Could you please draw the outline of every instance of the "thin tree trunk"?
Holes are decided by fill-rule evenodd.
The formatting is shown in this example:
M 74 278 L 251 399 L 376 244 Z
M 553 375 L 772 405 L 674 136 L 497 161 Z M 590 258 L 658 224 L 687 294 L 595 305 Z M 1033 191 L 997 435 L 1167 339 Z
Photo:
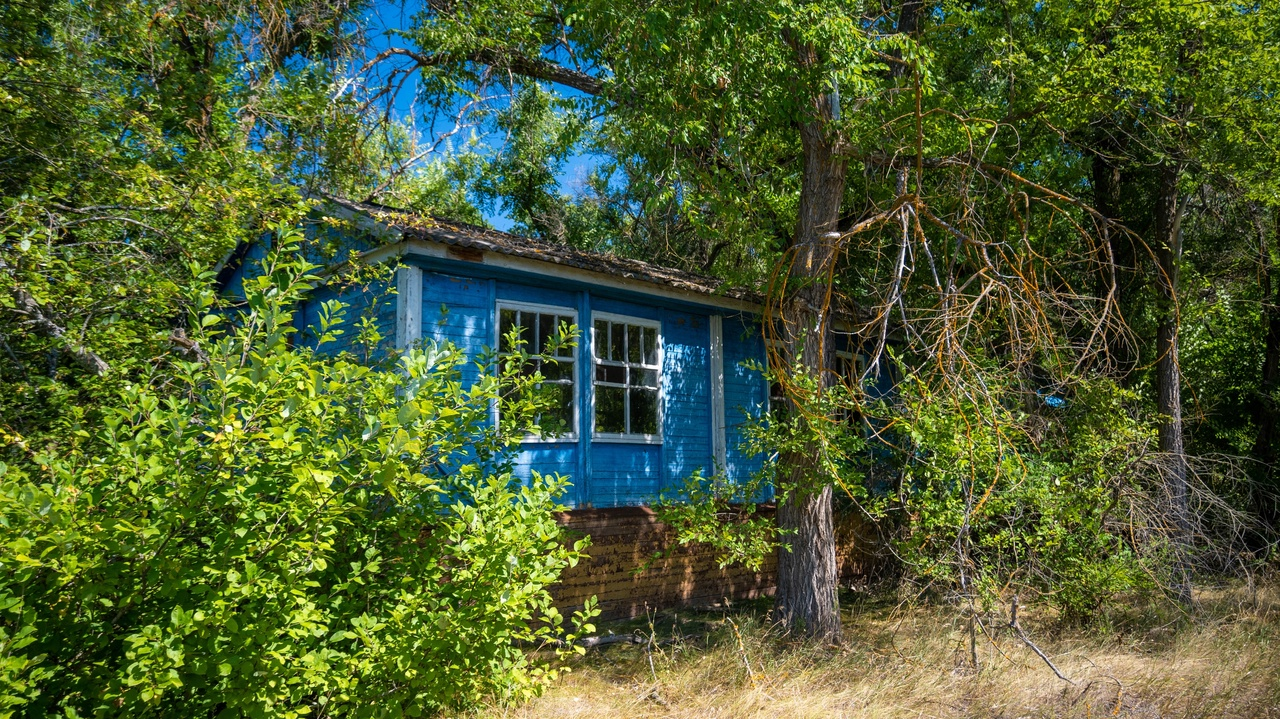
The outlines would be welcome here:
M 1159 293 L 1158 312 L 1156 378 L 1157 402 L 1160 419 L 1158 430 L 1159 448 L 1169 461 L 1166 473 L 1166 487 L 1173 516 L 1176 565 L 1171 589 L 1180 600 L 1188 603 L 1191 598 L 1189 559 L 1191 532 L 1188 498 L 1188 469 L 1184 447 L 1181 397 L 1180 393 L 1181 377 L 1178 359 L 1178 306 L 1179 270 L 1182 248 L 1181 213 L 1178 192 L 1178 184 L 1181 168 L 1177 161 L 1167 161 L 1161 166 L 1155 216 L 1157 275 Z
M 1096 280 L 1095 296 L 1102 300 L 1111 297 L 1112 311 L 1121 315 L 1117 318 L 1122 324 L 1131 313 L 1131 296 L 1136 294 L 1139 273 L 1135 272 L 1135 256 L 1133 242 L 1120 231 L 1121 170 L 1114 158 L 1118 152 L 1117 144 L 1111 133 L 1105 128 L 1099 130 L 1095 138 L 1092 162 L 1092 180 L 1095 208 L 1111 222 L 1100 228 L 1103 241 L 1101 264 Z M 1128 377 L 1137 365 L 1136 349 L 1122 333 L 1109 333 L 1106 344 L 1106 355 L 1104 363 L 1117 377 Z
M 1274 496 L 1277 458 L 1277 442 L 1280 438 L 1280 408 L 1277 404 L 1277 393 L 1280 389 L 1280 299 L 1277 295 L 1273 276 L 1274 268 L 1271 258 L 1271 248 L 1267 246 L 1265 231 L 1260 228 L 1259 279 L 1262 292 L 1261 302 L 1265 324 L 1265 346 L 1258 401 L 1255 406 L 1254 418 L 1257 429 L 1252 454 L 1259 464 L 1262 474 L 1262 491 L 1255 493 L 1254 510 L 1259 519 L 1269 527 L 1274 527 L 1278 520 Z M 1275 218 L 1273 230 L 1280 241 L 1280 218 Z
M 784 299 L 783 329 L 789 357 L 798 360 L 810 377 L 818 378 L 819 392 L 831 383 L 829 369 L 833 355 L 825 279 L 835 256 L 838 218 L 846 180 L 846 162 L 837 156 L 820 123 L 813 122 L 801 127 L 804 161 L 795 253 L 791 259 L 788 296 Z M 782 497 L 777 516 L 788 547 L 779 549 L 776 606 L 781 619 L 792 629 L 826 641 L 839 642 L 842 635 L 838 601 L 838 574 L 832 508 L 833 491 L 829 479 L 819 473 L 821 448 L 816 442 L 803 451 L 787 453 L 782 459 Z

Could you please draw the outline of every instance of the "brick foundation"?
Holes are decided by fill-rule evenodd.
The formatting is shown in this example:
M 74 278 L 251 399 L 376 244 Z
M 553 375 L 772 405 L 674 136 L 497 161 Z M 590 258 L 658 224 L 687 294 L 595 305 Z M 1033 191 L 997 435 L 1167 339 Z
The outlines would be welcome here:
M 654 554 L 668 550 L 675 543 L 670 531 L 647 506 L 606 509 L 581 509 L 560 514 L 558 520 L 572 536 L 590 535 L 591 541 L 587 558 L 563 574 L 561 582 L 551 590 L 565 615 L 578 608 L 593 594 L 598 598 L 602 619 L 631 618 L 645 614 L 646 608 L 705 607 L 722 604 L 726 599 L 738 600 L 772 596 L 776 588 L 776 558 L 770 555 L 758 573 L 742 567 L 718 568 L 713 552 L 704 547 L 676 546 L 667 556 L 654 560 Z M 837 556 L 842 584 L 866 575 L 874 562 L 874 532 L 854 514 L 836 515 Z M 641 574 L 634 571 L 648 562 L 652 562 Z M 771 506 L 763 510 L 772 514 Z

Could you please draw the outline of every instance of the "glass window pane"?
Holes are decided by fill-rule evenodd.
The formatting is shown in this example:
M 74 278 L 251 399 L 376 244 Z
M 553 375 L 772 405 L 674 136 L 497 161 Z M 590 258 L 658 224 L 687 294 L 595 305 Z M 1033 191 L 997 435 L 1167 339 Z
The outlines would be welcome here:
M 572 431 L 573 405 L 573 386 L 566 384 L 543 384 L 540 389 L 541 394 L 540 398 L 546 402 L 546 409 L 539 418 L 539 424 L 545 436 L 561 435 Z
M 641 363 L 641 327 L 633 325 L 627 325 L 627 362 Z
M 563 361 L 551 362 L 553 361 L 547 361 L 542 363 L 542 374 L 545 379 L 549 380 L 564 380 L 571 381 L 573 376 L 572 363 Z
M 650 435 L 657 434 L 657 391 L 650 389 L 630 389 L 630 414 L 631 434 L 646 434 Z
M 609 359 L 616 361 L 624 361 L 625 329 L 626 325 L 617 323 L 611 323 L 610 354 Z
M 558 403 L 554 411 L 561 424 L 560 430 L 562 433 L 573 431 L 574 389 L 572 384 L 561 384 L 557 386 L 559 390 Z
M 644 328 L 644 363 L 650 365 L 657 365 L 657 331 L 653 328 Z
M 538 332 L 536 350 L 530 350 L 540 354 L 545 354 L 548 343 L 555 333 L 555 316 L 548 314 L 537 314 Z
M 605 382 L 619 384 L 624 384 L 626 380 L 626 372 L 625 368 L 621 366 L 605 365 L 597 365 L 595 376 L 597 382 Z
M 632 369 L 631 384 L 657 389 L 657 371 L 652 369 Z
M 517 311 L 510 309 L 502 309 L 500 315 L 500 329 L 499 344 L 500 352 L 511 352 L 512 349 L 508 340 L 508 335 L 512 329 L 517 323 Z
M 622 433 L 626 432 L 625 423 L 625 389 L 612 387 L 596 387 L 595 421 L 595 431 L 603 433 Z
M 596 320 L 594 323 L 594 341 L 595 347 L 594 351 L 595 357 L 602 359 L 606 359 L 609 333 L 609 322 L 602 320 Z

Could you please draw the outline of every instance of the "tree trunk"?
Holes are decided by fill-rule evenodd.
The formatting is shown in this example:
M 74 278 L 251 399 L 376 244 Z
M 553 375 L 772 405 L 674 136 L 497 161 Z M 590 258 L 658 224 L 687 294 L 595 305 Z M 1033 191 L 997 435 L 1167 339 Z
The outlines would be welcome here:
M 1131 314 L 1131 297 L 1136 289 L 1135 255 L 1132 241 L 1120 231 L 1120 205 L 1121 177 L 1120 168 L 1114 159 L 1118 151 L 1117 144 L 1109 128 L 1103 127 L 1095 136 L 1092 161 L 1092 180 L 1095 208 L 1111 222 L 1099 228 L 1102 235 L 1102 255 L 1094 295 L 1101 300 L 1111 297 L 1111 311 L 1120 315 L 1112 320 L 1122 322 Z M 1121 378 L 1129 376 L 1137 364 L 1137 358 L 1132 344 L 1124 332 L 1108 333 L 1105 346 L 1106 355 L 1100 364 L 1116 376 Z
M 1267 246 L 1265 231 L 1260 228 L 1259 277 L 1262 293 L 1261 303 L 1265 325 L 1265 347 L 1258 400 L 1255 406 L 1254 417 L 1257 432 L 1252 453 L 1260 467 L 1262 483 L 1261 491 L 1255 491 L 1254 508 L 1257 517 L 1270 529 L 1278 523 L 1275 498 L 1277 443 L 1280 438 L 1280 408 L 1277 404 L 1277 393 L 1280 389 L 1280 302 L 1273 277 L 1274 267 L 1271 258 L 1271 248 Z M 1273 230 L 1280 240 L 1280 216 L 1274 220 Z
M 1158 433 L 1160 451 L 1167 457 L 1166 488 L 1169 499 L 1176 555 L 1172 590 L 1184 603 L 1191 600 L 1189 558 L 1191 531 L 1188 498 L 1188 468 L 1184 448 L 1180 388 L 1181 378 L 1178 360 L 1178 308 L 1179 268 L 1182 248 L 1181 209 L 1179 205 L 1178 184 L 1181 169 L 1178 161 L 1166 161 L 1160 169 L 1155 221 L 1158 297 L 1158 314 L 1156 376 L 1157 401 L 1160 418 Z
M 837 248 L 837 225 L 846 179 L 846 162 L 837 156 L 821 125 L 815 121 L 801 127 L 804 161 L 795 251 L 789 269 L 789 286 L 782 313 L 782 330 L 790 362 L 798 361 L 809 376 L 818 379 L 818 391 L 822 391 L 833 381 L 829 369 L 833 355 L 829 310 L 826 304 L 826 278 Z M 780 617 L 790 628 L 827 641 L 840 642 L 841 628 L 838 601 L 838 574 L 832 508 L 833 491 L 829 479 L 819 472 L 821 447 L 816 442 L 803 451 L 786 453 L 781 459 L 781 500 L 777 516 L 787 547 L 779 549 L 776 605 Z

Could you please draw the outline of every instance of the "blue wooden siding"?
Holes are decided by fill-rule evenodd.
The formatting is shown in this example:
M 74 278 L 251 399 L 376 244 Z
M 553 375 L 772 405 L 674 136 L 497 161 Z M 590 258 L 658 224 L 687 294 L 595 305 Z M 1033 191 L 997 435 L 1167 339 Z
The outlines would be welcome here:
M 664 473 L 663 445 L 594 442 L 591 450 L 592 462 L 592 472 L 588 480 L 588 496 L 593 507 L 610 507 L 646 504 L 654 501 L 661 490 Z
M 244 283 L 246 278 L 262 275 L 262 263 L 270 249 L 271 235 L 265 235 L 246 248 L 239 264 L 231 274 L 222 290 L 223 296 L 234 300 L 245 300 Z
M 530 478 L 533 471 L 546 475 L 559 474 L 573 480 L 578 478 L 578 445 L 575 440 L 565 442 L 538 442 L 525 444 L 515 458 L 515 474 L 526 481 Z M 572 500 L 572 496 L 566 499 Z
M 333 355 L 346 351 L 352 352 L 362 359 L 377 359 L 394 342 L 396 309 L 396 296 L 390 293 L 389 282 L 379 281 L 365 286 L 338 288 L 327 286 L 313 291 L 295 318 L 295 325 L 300 329 L 296 341 L 299 346 L 316 347 L 321 324 L 320 319 L 323 303 L 336 299 L 347 305 L 344 312 L 345 321 L 334 330 L 337 335 L 336 340 L 328 342 L 319 349 L 325 354 Z M 372 319 L 382 339 L 380 346 L 372 351 L 358 342 L 362 318 Z
M 451 343 L 476 360 L 495 345 L 496 301 L 509 301 L 575 309 L 584 337 L 577 352 L 578 436 L 554 441 L 526 443 L 514 459 L 517 475 L 527 479 L 534 472 L 566 475 L 574 484 L 565 500 L 569 505 L 607 507 L 648 503 L 697 469 L 709 473 L 714 470 L 710 355 L 710 310 L 693 303 L 665 300 L 612 287 L 528 277 L 511 271 L 450 261 L 415 258 L 422 272 L 421 338 L 441 343 Z M 592 440 L 592 362 L 587 340 L 593 311 L 660 322 L 663 348 L 662 391 L 662 441 L 660 445 Z M 742 450 L 742 425 L 762 410 L 767 400 L 767 387 L 759 373 L 742 366 L 746 360 L 765 361 L 758 325 L 747 316 L 724 314 L 724 401 L 726 433 L 726 470 L 732 480 L 746 480 L 762 463 Z M 358 288 L 319 287 L 302 307 L 297 318 L 299 344 L 313 346 L 322 303 L 336 297 L 349 305 L 344 333 L 327 351 L 360 350 L 356 345 L 359 317 L 372 317 L 390 349 L 395 339 L 396 295 L 389 294 L 389 281 Z M 341 261 L 368 244 L 368 238 L 347 240 L 327 229 L 313 229 L 310 233 L 327 251 L 313 260 Z M 265 241 L 252 247 L 225 292 L 231 296 L 242 295 L 243 278 L 257 274 L 267 248 Z M 462 367 L 464 387 L 478 379 L 481 370 L 472 362 Z
M 706 315 L 672 311 L 665 311 L 663 318 L 663 366 L 662 377 L 664 398 L 663 443 L 666 474 L 665 488 L 688 476 L 698 469 L 709 475 L 713 472 L 709 319 Z
M 729 478 L 735 481 L 746 481 L 762 467 L 762 457 L 749 455 L 743 448 L 745 423 L 759 417 L 766 408 L 768 387 L 761 372 L 747 367 L 748 360 L 762 366 L 765 361 L 764 345 L 759 324 L 740 316 L 726 316 L 723 321 L 724 349 L 724 387 L 726 422 L 726 471 Z
M 709 315 L 665 307 L 644 297 L 634 301 L 561 287 L 529 284 L 505 279 L 482 279 L 427 270 L 423 271 L 422 338 L 451 342 L 474 357 L 491 350 L 494 343 L 495 303 L 502 300 L 575 309 L 584 337 L 578 351 L 578 437 L 557 441 L 525 443 L 515 460 L 516 475 L 527 479 L 533 471 L 566 475 L 575 484 L 565 502 L 578 506 L 609 507 L 650 503 L 665 489 L 699 469 L 707 473 L 713 470 Z M 592 353 L 586 339 L 593 311 L 660 321 L 663 347 L 662 405 L 662 444 L 646 444 L 592 440 Z M 749 357 L 764 361 L 759 335 L 739 317 L 726 317 L 725 389 L 729 469 L 733 478 L 746 478 L 760 465 L 741 451 L 740 427 L 748 414 L 759 410 L 767 391 L 759 374 L 740 366 Z M 479 369 L 468 368 L 463 382 L 475 381 Z
M 421 337 L 442 344 L 451 343 L 472 358 L 479 359 L 493 344 L 494 289 L 492 280 L 461 277 L 432 272 L 423 272 L 421 327 Z M 479 378 L 480 368 L 473 362 L 461 367 L 464 387 L 469 386 Z

